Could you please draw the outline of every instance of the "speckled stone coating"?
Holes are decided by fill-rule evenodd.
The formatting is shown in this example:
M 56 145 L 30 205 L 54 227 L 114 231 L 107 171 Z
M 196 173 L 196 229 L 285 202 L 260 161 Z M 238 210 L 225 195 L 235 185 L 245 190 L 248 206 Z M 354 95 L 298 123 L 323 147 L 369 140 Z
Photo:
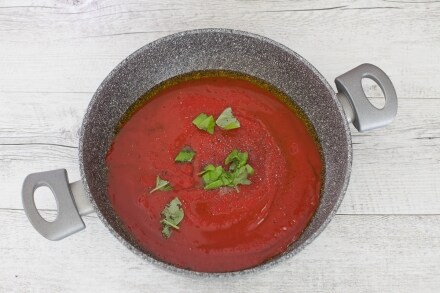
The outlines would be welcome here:
M 317 70 L 300 56 L 288 48 L 269 39 L 245 32 L 225 29 L 204 29 L 183 32 L 171 35 L 148 44 L 135 52 L 123 61 L 110 73 L 97 90 L 89 105 L 82 125 L 79 146 L 79 157 L 82 179 L 87 193 L 99 217 L 115 237 L 136 254 L 160 267 L 189 276 L 220 277 L 260 271 L 269 267 L 296 254 L 320 234 L 335 214 L 341 202 L 347 186 L 351 169 L 352 151 L 350 131 L 342 108 L 332 88 Z M 107 195 L 107 170 L 105 162 L 105 155 L 113 139 L 115 127 L 122 116 L 133 102 L 157 84 L 175 76 L 195 71 L 216 69 L 231 70 L 263 79 L 288 95 L 305 113 L 313 124 L 321 143 L 325 164 L 325 178 L 319 206 L 316 213 L 301 237 L 282 254 L 256 267 L 236 272 L 222 273 L 203 273 L 181 269 L 156 259 L 141 248 L 124 228 L 114 211 Z

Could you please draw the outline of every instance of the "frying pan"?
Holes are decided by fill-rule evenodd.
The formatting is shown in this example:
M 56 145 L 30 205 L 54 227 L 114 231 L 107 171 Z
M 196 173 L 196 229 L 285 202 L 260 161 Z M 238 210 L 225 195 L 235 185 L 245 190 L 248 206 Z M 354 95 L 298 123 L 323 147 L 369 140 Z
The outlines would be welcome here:
M 81 181 L 70 183 L 65 169 L 29 174 L 23 183 L 22 196 L 23 204 L 27 217 L 37 231 L 49 240 L 59 240 L 86 228 L 81 216 L 94 212 L 116 238 L 129 249 L 146 260 L 173 271 L 191 275 L 227 275 L 258 271 L 296 254 L 317 237 L 336 213 L 347 187 L 351 170 L 352 148 L 349 122 L 361 132 L 384 126 L 390 123 L 397 113 L 397 97 L 391 81 L 383 71 L 371 64 L 363 64 L 337 77 L 335 81 L 338 92 L 334 92 L 330 85 L 316 69 L 303 58 L 288 48 L 270 39 L 246 32 L 223 29 L 203 29 L 182 32 L 168 36 L 146 45 L 121 62 L 107 77 L 98 88 L 89 105 L 82 124 L 79 141 L 79 159 L 81 174 Z M 136 100 L 156 85 L 175 76 L 201 70 L 227 70 L 246 74 L 268 82 L 291 98 L 303 111 L 313 125 L 321 145 L 325 171 L 320 202 L 315 214 L 300 238 L 289 246 L 285 252 L 258 266 L 235 272 L 217 273 L 196 272 L 182 269 L 158 260 L 142 248 L 124 228 L 120 219 L 113 209 L 107 194 L 107 172 L 105 157 L 114 137 L 114 131 L 123 115 Z M 41 217 L 34 203 L 34 192 L 40 185 L 51 188 L 57 202 L 58 214 L 54 222 L 48 222 Z M 386 102 L 382 109 L 374 108 L 365 95 L 360 81 L 364 78 L 370 78 L 379 85 L 384 94 Z

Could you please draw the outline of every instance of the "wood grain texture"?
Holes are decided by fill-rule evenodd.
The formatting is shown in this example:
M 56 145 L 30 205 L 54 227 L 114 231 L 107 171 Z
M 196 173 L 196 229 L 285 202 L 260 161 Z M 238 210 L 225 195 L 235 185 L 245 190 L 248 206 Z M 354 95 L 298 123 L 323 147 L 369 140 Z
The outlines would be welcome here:
M 32 1 L 7 1 L 0 10 L 0 38 L 2 42 L 2 53 L 0 57 L 0 67 L 5 68 L 0 75 L 1 91 L 63 92 L 94 91 L 105 75 L 118 63 L 130 53 L 151 41 L 171 33 L 189 29 L 209 27 L 223 27 L 245 30 L 261 34 L 281 42 L 301 54 L 319 69 L 329 80 L 363 62 L 370 62 L 383 68 L 393 79 L 399 96 L 437 98 L 440 92 L 439 86 L 434 86 L 440 77 L 438 67 L 440 63 L 438 24 L 440 16 L 440 2 L 408 3 L 403 2 L 322 0 L 316 1 L 205 1 L 193 0 L 178 2 L 173 0 L 155 1 L 108 1 L 41 1 L 45 5 Z
M 86 217 L 87 230 L 70 237 L 60 242 L 49 242 L 33 231 L 29 230 L 30 225 L 22 211 L 0 211 L 0 220 L 2 224 L 2 239 L 0 246 L 2 253 L 2 262 L 0 266 L 0 291 L 9 292 L 11 288 L 18 288 L 22 291 L 56 292 L 60 291 L 95 292 L 123 292 L 181 292 L 307 292 L 437 292 L 440 285 L 440 217 L 434 216 L 337 216 L 319 238 L 298 255 L 263 273 L 237 278 L 207 280 L 198 278 L 189 278 L 171 274 L 143 261 L 129 251 L 110 235 L 100 221 L 94 217 Z
M 390 0 L 356 1 L 334 0 L 325 1 L 251 0 L 122 1 L 70 0 L 0 0 L 0 220 L 2 224 L 0 231 L 0 292 L 122 292 L 320 292 L 440 292 L 440 51 L 440 2 L 435 0 Z M 399 111 L 395 122 L 385 129 L 359 134 L 353 129 L 354 159 L 351 181 L 338 215 L 320 237 L 296 257 L 264 273 L 238 278 L 213 280 L 191 279 L 170 274 L 145 263 L 121 246 L 94 215 L 86 217 L 87 230 L 59 242 L 48 242 L 32 229 L 22 210 L 20 192 L 23 179 L 28 173 L 66 167 L 72 181 L 79 179 L 77 155 L 78 130 L 88 103 L 99 84 L 114 66 L 135 50 L 149 42 L 174 32 L 204 27 L 220 27 L 244 30 L 267 36 L 288 46 L 307 59 L 329 80 L 364 62 L 376 64 L 391 77 L 399 97 Z M 370 96 L 380 96 L 380 89 L 373 84 L 368 90 Z M 43 199 L 42 205 L 53 217 L 53 205 Z
M 385 129 L 360 134 L 353 129 L 354 156 L 351 180 L 347 193 L 339 212 L 343 214 L 440 214 L 440 167 L 440 122 L 439 117 L 440 99 L 416 99 L 401 99 L 399 113 L 394 123 Z M 3 93 L 0 98 L 8 103 L 8 107 L 0 108 L 0 160 L 3 171 L 0 175 L 3 190 L 9 195 L 0 202 L 0 208 L 21 208 L 20 190 L 24 177 L 29 173 L 60 168 L 66 168 L 72 181 L 79 180 L 78 160 L 77 156 L 78 132 L 84 112 L 92 94 L 40 93 L 36 94 L 18 93 L 8 94 L 9 98 Z M 15 113 L 15 118 L 10 120 L 10 112 Z

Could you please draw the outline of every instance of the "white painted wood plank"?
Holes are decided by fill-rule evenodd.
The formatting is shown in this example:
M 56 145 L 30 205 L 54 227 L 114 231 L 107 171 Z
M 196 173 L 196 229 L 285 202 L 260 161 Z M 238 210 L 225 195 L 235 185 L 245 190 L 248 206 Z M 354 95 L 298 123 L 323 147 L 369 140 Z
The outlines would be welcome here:
M 257 292 L 440 292 L 440 146 L 438 142 L 440 138 L 440 70 L 440 2 L 423 0 L 346 1 L 334 0 L 301 1 L 261 0 L 247 1 L 225 0 L 150 1 L 38 0 L 0 0 L 0 221 L 2 225 L 0 232 L 0 292 L 66 292 Z M 351 183 L 337 217 L 319 238 L 301 254 L 265 273 L 224 280 L 189 279 L 162 271 L 140 260 L 117 242 L 95 216 L 86 217 L 87 230 L 59 242 L 49 242 L 34 231 L 21 210 L 20 191 L 22 181 L 27 173 L 65 167 L 73 181 L 79 178 L 77 155 L 78 129 L 86 107 L 95 89 L 112 68 L 130 53 L 149 42 L 173 32 L 204 27 L 223 27 L 245 30 L 264 35 L 282 43 L 304 56 L 330 81 L 340 74 L 363 62 L 379 65 L 393 79 L 399 98 L 399 114 L 394 124 L 385 129 L 363 134 L 354 134 L 354 163 Z M 366 216 L 349 214 L 434 214 L 421 216 Z M 371 94 L 378 95 L 378 87 L 372 87 Z M 46 200 L 42 207 L 54 208 Z
M 2 252 L 2 260 L 0 264 L 0 291 L 5 292 L 15 291 L 20 292 L 36 291 L 45 292 L 77 291 L 82 292 L 208 292 L 343 292 L 438 292 L 440 284 L 440 216 L 337 216 L 319 238 L 298 255 L 263 273 L 237 278 L 207 280 L 182 277 L 161 270 L 143 261 L 125 248 L 111 235 L 97 218 L 91 217 L 86 218 L 87 227 L 85 231 L 58 242 L 51 242 L 43 238 L 32 229 L 22 211 L 9 211 L 1 210 L 0 248 Z
M 160 1 L 66 1 L 21 1 L 16 4 L 12 1 L 4 1 L 0 10 L 0 37 L 1 43 L 0 66 L 0 83 L 4 92 L 92 92 L 111 69 L 127 55 L 148 42 L 174 32 L 190 29 L 208 27 L 221 27 L 241 29 L 261 34 L 281 42 L 304 56 L 330 80 L 364 61 L 379 65 L 390 75 L 400 96 L 437 98 L 440 93 L 438 82 L 440 75 L 439 33 L 440 3 L 436 1 L 415 4 L 404 1 L 359 1 L 351 2 L 334 0 L 328 1 L 206 1 L 193 0 L 178 2 L 170 0 Z
M 76 148 L 78 145 L 79 130 L 88 104 L 92 97 L 93 93 L 0 93 L 0 128 L 0 145 L 29 144 L 44 144 L 61 145 Z
M 359 134 L 353 128 L 354 157 L 352 178 L 345 198 L 339 212 L 343 214 L 440 214 L 440 170 L 439 166 L 440 156 L 440 113 L 440 99 L 402 99 L 398 116 L 394 123 L 385 129 Z M 67 168 L 71 180 L 79 180 L 79 174 L 77 156 L 78 132 L 85 109 L 92 94 L 41 93 L 37 94 L 18 93 L 0 94 L 0 103 L 8 106 L 0 108 L 0 185 L 4 195 L 0 203 L 0 208 L 11 208 L 18 209 L 22 208 L 20 195 L 23 179 L 29 173 L 60 168 Z M 49 207 L 43 202 L 43 207 Z

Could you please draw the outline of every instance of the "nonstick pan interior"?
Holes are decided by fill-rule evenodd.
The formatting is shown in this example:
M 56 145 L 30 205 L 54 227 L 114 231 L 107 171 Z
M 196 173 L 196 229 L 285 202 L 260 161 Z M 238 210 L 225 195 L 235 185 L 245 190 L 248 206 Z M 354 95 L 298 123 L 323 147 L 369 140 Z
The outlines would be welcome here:
M 343 197 L 351 169 L 351 157 L 352 153 L 350 132 L 342 109 L 333 91 L 325 79 L 304 59 L 289 49 L 271 40 L 249 33 L 220 29 L 206 29 L 184 32 L 169 36 L 144 46 L 118 65 L 101 84 L 90 103 L 82 125 L 80 141 L 80 163 L 83 182 L 99 217 L 116 237 L 130 249 L 140 256 L 168 269 L 194 275 L 225 275 L 219 274 L 190 272 L 156 260 L 140 247 L 124 228 L 114 211 L 107 195 L 107 171 L 105 163 L 105 156 L 114 136 L 114 131 L 119 121 L 128 108 L 141 96 L 159 83 L 176 76 L 194 71 L 209 70 L 230 70 L 250 75 L 268 82 L 292 98 L 308 117 L 316 131 L 321 144 L 325 165 L 325 178 L 319 206 L 315 215 L 301 237 L 288 248 L 286 252 L 264 264 L 246 271 L 258 270 L 271 265 L 284 258 L 294 255 L 319 234 L 333 216 Z

